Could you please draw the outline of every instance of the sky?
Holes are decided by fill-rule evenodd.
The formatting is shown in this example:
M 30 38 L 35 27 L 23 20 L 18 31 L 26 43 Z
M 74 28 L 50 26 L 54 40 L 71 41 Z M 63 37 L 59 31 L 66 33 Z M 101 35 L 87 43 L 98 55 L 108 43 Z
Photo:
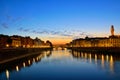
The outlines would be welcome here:
M 111 25 L 114 25 L 115 30 L 115 34 L 119 35 L 120 33 L 120 0 L 0 0 L 0 34 L 11 35 L 29 36 L 32 38 L 38 37 L 39 38 L 45 41 L 48 40 L 49 40 L 54 44 L 62 44 L 67 43 L 77 38 L 83 38 L 87 36 L 90 37 L 107 37 L 112 34 L 110 34 L 110 29 Z

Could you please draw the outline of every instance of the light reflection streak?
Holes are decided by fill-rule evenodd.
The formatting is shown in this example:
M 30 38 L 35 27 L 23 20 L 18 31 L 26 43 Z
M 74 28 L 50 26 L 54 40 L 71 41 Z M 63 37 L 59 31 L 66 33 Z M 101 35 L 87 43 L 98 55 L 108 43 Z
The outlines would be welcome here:
M 95 64 L 97 64 L 97 55 L 95 53 Z
M 29 59 L 28 62 L 29 66 L 31 63 Z
M 38 62 L 38 57 L 36 59 Z
M 26 66 L 24 61 L 23 63 L 23 67 L 25 67 Z
M 35 58 L 33 58 L 33 62 L 35 62 Z
M 110 70 L 113 74 L 114 72 L 114 65 L 113 56 L 111 54 L 110 59 Z
M 84 58 L 86 63 L 87 59 L 87 53 L 85 53 L 85 57 Z
M 80 54 L 78 54 L 79 59 L 80 58 Z
M 9 72 L 10 71 L 6 70 L 6 78 L 9 80 Z
M 91 64 L 93 59 L 96 65 L 100 65 L 102 68 L 103 69 L 110 69 L 108 70 L 112 73 L 114 73 L 114 63 L 113 56 L 111 55 L 98 54 L 94 54 L 93 52 L 93 54 L 89 53 L 79 52 L 77 53 L 73 51 L 73 53 L 72 53 L 75 58 L 80 58 L 84 60 L 85 61 L 89 61 Z M 110 66 L 107 65 L 108 63 L 109 65 Z M 100 60 L 100 64 L 99 62 Z M 80 57 L 80 55 L 81 55 L 81 56 Z
M 109 60 L 109 56 L 107 54 L 106 56 L 106 60 L 108 63 Z
M 83 59 L 83 53 L 81 51 L 81 56 Z
M 16 70 L 18 73 L 19 69 L 19 68 L 20 67 L 16 66 Z
M 104 59 L 104 55 L 102 53 L 101 59 L 102 57 L 101 61 L 101 65 L 104 70 L 104 65 L 105 67 L 104 62 L 105 62 Z
M 89 54 L 90 64 L 92 62 L 91 55 L 92 54 Z

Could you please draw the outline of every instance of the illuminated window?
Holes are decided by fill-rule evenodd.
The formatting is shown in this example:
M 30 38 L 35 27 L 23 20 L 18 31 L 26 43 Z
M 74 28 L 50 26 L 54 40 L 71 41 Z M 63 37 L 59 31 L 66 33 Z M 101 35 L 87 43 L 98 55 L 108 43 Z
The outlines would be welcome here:
M 9 44 L 6 44 L 6 47 L 9 47 Z

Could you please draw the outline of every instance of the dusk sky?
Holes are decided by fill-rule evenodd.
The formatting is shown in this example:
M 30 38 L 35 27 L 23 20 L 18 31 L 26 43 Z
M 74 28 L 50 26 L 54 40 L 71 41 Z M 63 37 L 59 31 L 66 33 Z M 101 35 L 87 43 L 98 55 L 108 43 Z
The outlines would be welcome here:
M 113 25 L 114 25 L 115 30 L 115 34 L 120 34 L 120 0 L 0 0 L 0 34 L 11 35 L 29 36 L 32 38 L 38 37 L 43 40 L 49 40 L 53 42 L 55 44 L 59 44 L 69 42 L 74 39 L 77 38 L 84 38 L 85 36 L 94 37 L 99 37 L 104 36 L 108 37 L 110 34 L 110 26 Z

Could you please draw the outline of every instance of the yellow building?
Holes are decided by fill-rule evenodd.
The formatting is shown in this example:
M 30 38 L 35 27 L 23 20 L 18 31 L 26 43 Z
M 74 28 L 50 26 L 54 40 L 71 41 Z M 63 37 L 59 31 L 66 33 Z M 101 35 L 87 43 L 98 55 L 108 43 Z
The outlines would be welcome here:
M 74 40 L 68 45 L 71 45 L 73 47 L 120 47 L 120 35 L 114 35 L 114 27 L 112 24 L 111 28 L 110 32 L 111 30 L 111 36 L 107 37 L 98 37 L 90 38 L 86 37 L 85 39 L 82 38 Z
M 83 39 L 79 39 L 73 40 L 72 44 L 69 45 L 72 45 L 72 47 L 120 47 L 120 38 L 118 37 L 110 37 L 108 38 L 93 38 Z
M 21 40 L 19 36 L 12 36 L 11 39 L 11 46 L 14 47 L 21 47 Z

